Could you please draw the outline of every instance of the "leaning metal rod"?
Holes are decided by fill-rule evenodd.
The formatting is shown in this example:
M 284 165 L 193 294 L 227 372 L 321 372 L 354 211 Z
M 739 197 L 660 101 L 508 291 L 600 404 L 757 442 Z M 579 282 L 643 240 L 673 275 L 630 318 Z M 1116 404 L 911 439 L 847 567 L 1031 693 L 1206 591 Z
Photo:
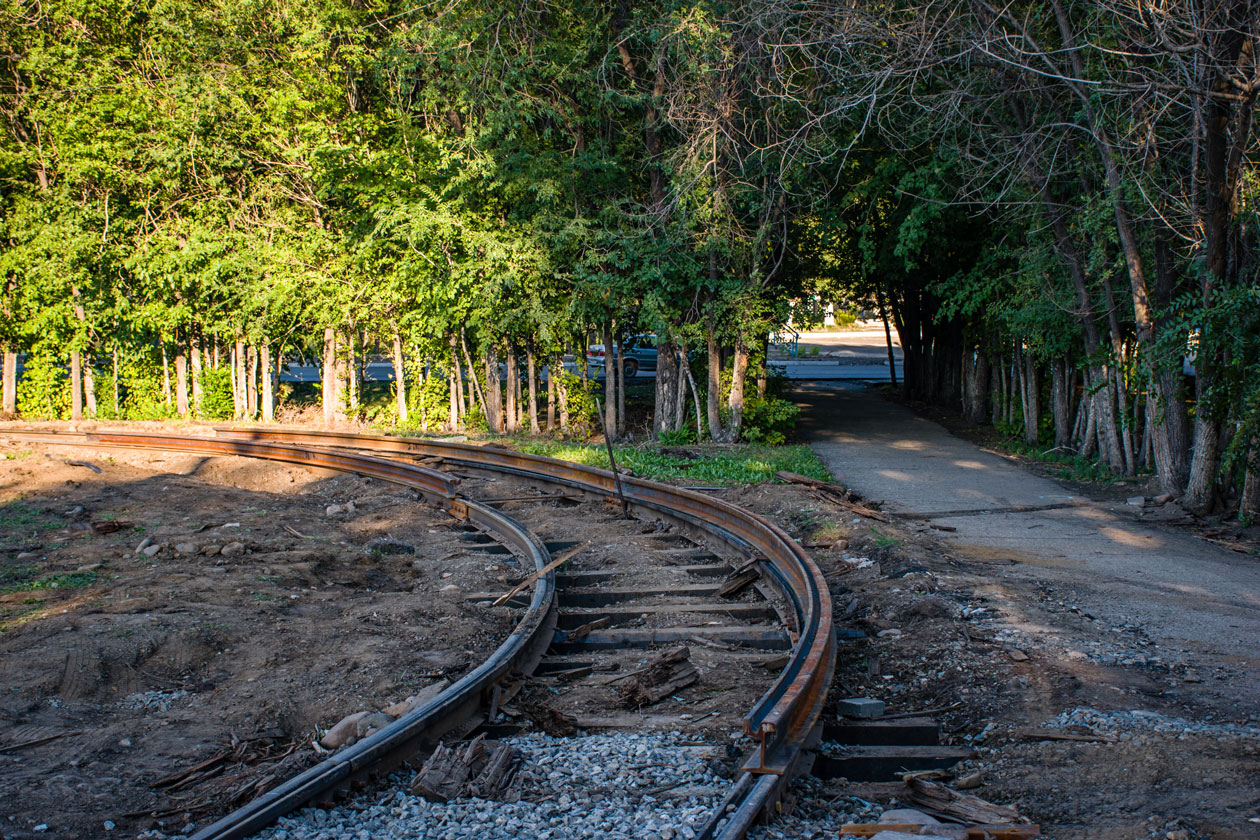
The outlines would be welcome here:
M 616 491 L 621 503 L 623 514 L 626 518 L 630 517 L 628 506 L 623 490 L 619 470 L 616 463 L 610 438 L 608 432 L 603 410 L 598 397 L 596 397 L 597 411 L 600 421 L 614 479 Z

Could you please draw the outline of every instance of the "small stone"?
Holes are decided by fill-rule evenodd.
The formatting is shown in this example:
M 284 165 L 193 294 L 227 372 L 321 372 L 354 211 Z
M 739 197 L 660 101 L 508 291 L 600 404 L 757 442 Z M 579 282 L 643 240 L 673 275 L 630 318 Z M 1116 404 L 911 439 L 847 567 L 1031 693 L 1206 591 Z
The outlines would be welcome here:
M 103 824 L 104 829 L 107 831 L 112 831 L 116 828 L 116 824 L 111 820 L 106 820 Z
M 331 728 L 320 740 L 320 745 L 327 749 L 332 750 L 353 742 L 357 737 L 357 723 L 371 713 L 362 711 L 348 715 Z
M 155 558 L 162 550 L 163 546 L 159 545 L 150 545 L 143 549 L 142 553 L 149 558 Z
M 1167 493 L 1156 496 L 1151 499 L 1152 503 L 1156 505 L 1163 505 L 1174 500 L 1175 496 Z
M 969 790 L 979 788 L 983 783 L 983 773 L 978 771 L 958 778 L 954 783 L 954 788 L 961 790 Z
M 197 545 L 190 543 L 181 543 L 176 545 L 176 551 L 182 555 L 191 555 L 197 553 Z
M 245 545 L 240 542 L 233 542 L 224 546 L 219 552 L 224 556 L 238 556 L 244 553 L 245 549 Z
M 454 584 L 448 584 L 448 585 L 441 587 L 439 591 L 446 592 L 459 591 L 460 587 Z
M 136 548 L 134 553 L 139 554 L 154 543 L 151 537 L 145 537 Z
M 888 628 L 890 629 L 881 630 L 876 634 L 878 638 L 898 638 L 902 635 L 902 631 L 897 628 Z
M 1134 496 L 1126 499 L 1126 504 L 1130 506 L 1143 507 L 1146 502 L 1146 498 L 1143 496 Z
M 326 506 L 325 515 L 330 517 L 342 514 L 345 510 L 344 506 L 337 504 L 333 504 Z
M 38 555 L 30 552 L 22 552 L 17 555 L 16 560 L 20 562 L 32 561 L 38 559 Z
M 847 698 L 839 701 L 838 710 L 841 715 L 857 718 L 875 718 L 884 714 L 885 706 L 883 701 L 872 698 Z
M 884 812 L 877 821 L 880 824 L 888 824 L 939 825 L 940 821 L 926 813 L 913 809 L 904 809 L 891 809 Z
M 202 555 L 209 556 L 218 555 L 221 551 L 221 545 L 213 544 L 202 547 L 201 552 Z
M 42 823 L 34 826 L 33 831 L 38 832 L 45 832 L 49 830 L 49 825 L 45 823 Z
M 831 545 L 832 550 L 841 551 L 847 550 L 849 547 L 849 542 L 847 538 L 840 538 Z
M 80 566 L 75 572 L 83 573 L 97 570 L 103 567 L 104 563 L 93 563 Z
M 1016 648 L 1011 648 L 1006 651 L 1008 656 L 1014 661 L 1019 662 L 1029 661 L 1030 657 L 1026 653 Z
M 426 687 L 415 695 L 409 697 L 405 700 L 387 707 L 381 711 L 385 714 L 393 718 L 399 718 L 430 701 L 448 687 L 449 681 L 442 679 L 437 682 Z
M 357 738 L 363 738 L 393 723 L 394 717 L 379 712 L 367 715 L 356 722 L 356 734 Z

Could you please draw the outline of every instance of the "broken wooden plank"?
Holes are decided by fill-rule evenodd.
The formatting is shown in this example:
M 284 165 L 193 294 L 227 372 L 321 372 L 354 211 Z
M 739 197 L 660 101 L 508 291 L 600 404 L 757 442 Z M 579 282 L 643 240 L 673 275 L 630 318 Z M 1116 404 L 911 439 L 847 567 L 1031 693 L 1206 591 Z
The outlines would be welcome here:
M 1015 808 L 991 803 L 978 797 L 951 789 L 942 784 L 908 773 L 903 779 L 909 791 L 909 798 L 915 805 L 966 823 L 993 824 L 1016 823 L 1028 823 Z
M 622 704 L 628 708 L 652 705 L 697 681 L 700 674 L 690 661 L 690 649 L 685 645 L 666 651 L 657 657 L 641 672 L 620 689 Z
M 1028 740 L 1043 740 L 1060 741 L 1116 743 L 1118 739 L 1114 736 L 1098 733 L 1074 733 L 1055 730 L 1020 730 L 1016 733 L 1020 738 Z
M 716 595 L 721 598 L 733 598 L 756 581 L 760 579 L 761 575 L 756 565 L 758 561 L 755 560 L 745 564 L 729 576 L 726 580 L 718 589 Z
M 493 602 L 493 606 L 501 606 L 509 601 L 514 596 L 528 588 L 547 573 L 552 571 L 592 544 L 589 540 L 581 545 L 572 549 L 553 560 L 540 570 L 531 575 L 507 593 L 501 596 Z
M 1028 840 L 1039 836 L 1039 826 L 1034 824 L 1020 825 L 988 824 L 966 826 L 968 840 Z M 931 834 L 932 825 L 885 823 L 866 823 L 862 824 L 846 824 L 841 827 L 840 837 L 872 837 L 882 832 L 895 832 L 914 835 Z

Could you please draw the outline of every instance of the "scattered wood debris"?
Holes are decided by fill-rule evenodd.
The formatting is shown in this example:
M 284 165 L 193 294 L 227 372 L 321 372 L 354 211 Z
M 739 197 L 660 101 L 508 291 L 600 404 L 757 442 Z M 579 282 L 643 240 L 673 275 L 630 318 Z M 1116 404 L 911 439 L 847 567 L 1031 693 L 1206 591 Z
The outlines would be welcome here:
M 755 559 L 746 563 L 730 575 L 719 588 L 717 592 L 718 597 L 725 598 L 733 598 L 750 585 L 760 579 L 761 575 L 757 565 L 759 560 Z
M 499 597 L 493 602 L 493 606 L 501 606 L 507 603 L 513 597 L 522 591 L 533 585 L 536 581 L 549 572 L 554 570 L 591 545 L 590 540 L 574 548 L 554 559 L 542 569 L 535 572 L 507 593 Z
M 652 705 L 697 681 L 699 673 L 690 660 L 690 649 L 685 645 L 664 652 L 625 685 L 621 687 L 620 692 L 623 705 L 630 708 Z
M 589 635 L 593 630 L 603 628 L 611 623 L 611 617 L 605 616 L 586 623 L 568 632 L 566 637 L 567 641 L 572 642 L 577 641 Z M 589 672 L 589 668 L 585 669 Z
M 886 523 L 890 520 L 878 510 L 878 504 L 863 500 L 861 496 L 848 488 L 838 484 L 819 480 L 788 471 L 780 471 L 775 474 L 776 479 L 789 483 L 801 485 L 809 488 L 821 499 L 835 504 L 860 516 Z
M 524 699 L 519 702 L 520 710 L 526 718 L 530 720 L 535 727 L 550 735 L 561 737 L 567 737 L 577 734 L 577 722 L 575 718 L 571 717 L 543 702 L 531 699 Z
M 515 756 L 513 748 L 503 742 L 487 740 L 481 735 L 466 745 L 451 748 L 440 743 L 411 782 L 412 792 L 434 802 L 443 803 L 460 796 L 472 796 L 484 799 L 503 799 L 509 801 Z
M 973 795 L 957 791 L 917 774 L 910 773 L 902 777 L 909 791 L 909 799 L 917 806 L 933 814 L 968 823 L 991 825 L 1007 823 L 1029 823 L 1015 808 L 993 804 Z

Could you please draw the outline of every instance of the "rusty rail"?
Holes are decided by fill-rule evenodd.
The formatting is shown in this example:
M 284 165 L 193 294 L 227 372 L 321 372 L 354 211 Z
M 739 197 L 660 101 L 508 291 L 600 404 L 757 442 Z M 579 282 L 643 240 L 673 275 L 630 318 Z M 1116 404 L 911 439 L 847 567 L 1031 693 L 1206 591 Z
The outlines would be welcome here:
M 638 478 L 621 477 L 621 489 L 630 506 L 697 527 L 745 554 L 760 558 L 769 582 L 790 605 L 795 621 L 795 642 L 787 665 L 771 687 L 744 717 L 745 730 L 758 744 L 727 799 L 699 836 L 736 840 L 776 805 L 788 780 L 797 773 L 804 772 L 835 666 L 836 646 L 829 592 L 823 574 L 799 545 L 773 523 L 743 508 L 705 495 Z M 235 441 L 276 441 L 437 458 L 463 467 L 513 474 L 536 481 L 617 497 L 617 477 L 610 471 L 496 447 L 408 438 L 255 428 L 218 428 L 218 435 Z
M 745 730 L 758 744 L 741 773 L 699 837 L 739 840 L 756 821 L 771 813 L 791 776 L 808 770 L 807 761 L 834 669 L 836 646 L 827 584 L 811 558 L 780 528 L 750 511 L 712 497 L 637 478 L 621 477 L 621 489 L 630 507 L 702 530 L 746 556 L 759 558 L 768 582 L 790 606 L 794 646 L 785 669 L 744 718 Z M 435 458 L 470 469 L 513 474 L 530 480 L 618 498 L 618 477 L 609 471 L 495 447 L 407 438 L 254 428 L 219 428 L 216 439 L 106 432 L 85 434 L 23 433 L 2 436 L 12 440 L 168 450 L 254 457 L 357 472 L 412 487 L 452 512 L 500 535 L 542 568 L 547 562 L 546 551 L 535 538 L 498 511 L 454 495 L 459 480 L 440 471 L 356 453 L 349 450 Z M 355 779 L 373 776 L 432 738 L 433 720 L 451 721 L 473 712 L 491 686 L 509 672 L 499 653 L 517 643 L 516 664 L 540 657 L 550 640 L 555 612 L 549 608 L 555 580 L 549 576 L 536 590 L 527 614 L 495 656 L 431 703 L 197 833 L 193 840 L 229 840 L 256 831 L 277 817 Z M 476 675 L 482 675 L 480 699 L 457 701 L 453 693 Z
M 355 782 L 381 776 L 471 718 L 490 703 L 493 690 L 510 674 L 532 672 L 553 638 L 556 620 L 554 607 L 555 575 L 551 571 L 539 578 L 529 605 L 510 635 L 490 657 L 428 703 L 294 777 L 194 834 L 193 840 L 236 840 L 258 832 L 281 816 Z M 215 455 L 236 455 L 357 473 L 416 489 L 429 501 L 493 534 L 541 571 L 550 563 L 549 553 L 537 537 L 497 509 L 454 495 L 459 479 L 438 471 L 372 456 L 283 444 L 196 437 L 118 433 L 57 433 L 25 432 L 0 435 L 1 440 L 61 445 L 153 449 Z

